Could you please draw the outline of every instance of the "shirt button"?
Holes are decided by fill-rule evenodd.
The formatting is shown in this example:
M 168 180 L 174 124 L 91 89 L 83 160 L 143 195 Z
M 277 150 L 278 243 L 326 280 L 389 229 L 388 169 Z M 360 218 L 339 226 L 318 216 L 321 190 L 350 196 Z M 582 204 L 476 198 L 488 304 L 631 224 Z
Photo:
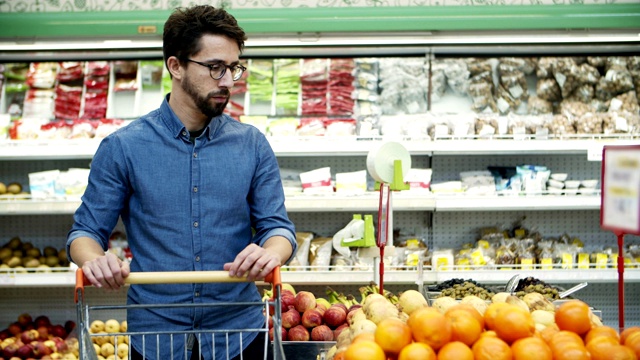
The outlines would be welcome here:
M 196 220 L 193 224 L 193 226 L 197 228 L 199 225 L 199 224 Z
M 200 293 L 199 292 L 195 292 L 194 296 L 195 294 L 195 297 L 199 297 L 200 295 Z
M 193 153 L 193 157 L 196 158 L 197 158 L 197 153 Z
M 200 260 L 200 256 L 196 256 L 195 260 L 197 261 L 195 262 L 199 262 Z
M 187 135 L 186 131 L 183 131 L 182 134 L 184 136 L 186 136 Z
M 198 187 L 197 186 L 193 188 L 193 192 L 196 193 L 198 192 Z

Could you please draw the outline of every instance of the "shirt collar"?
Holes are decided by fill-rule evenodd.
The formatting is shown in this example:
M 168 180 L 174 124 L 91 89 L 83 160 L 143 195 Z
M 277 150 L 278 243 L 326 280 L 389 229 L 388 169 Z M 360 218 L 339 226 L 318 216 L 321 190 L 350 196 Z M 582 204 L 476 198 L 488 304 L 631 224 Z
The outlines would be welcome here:
M 188 139 L 189 134 L 187 130 L 175 113 L 171 108 L 169 104 L 170 93 L 168 93 L 162 103 L 159 110 L 162 118 L 165 124 L 175 138 L 186 135 Z M 213 140 L 213 135 L 220 122 L 225 115 L 215 117 L 211 120 L 205 129 L 204 134 L 209 140 Z

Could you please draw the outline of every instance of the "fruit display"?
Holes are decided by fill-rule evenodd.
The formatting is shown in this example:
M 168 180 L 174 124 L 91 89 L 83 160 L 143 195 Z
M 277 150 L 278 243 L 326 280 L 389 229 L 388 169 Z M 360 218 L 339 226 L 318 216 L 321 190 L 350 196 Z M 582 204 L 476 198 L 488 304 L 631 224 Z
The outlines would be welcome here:
M 127 321 L 120 321 L 113 319 L 109 319 L 105 321 L 96 319 L 91 322 L 89 328 L 90 337 L 98 360 L 104 360 L 108 359 L 115 360 L 121 360 L 128 359 L 129 349 L 129 335 L 120 335 L 128 330 Z
M 25 194 L 27 193 L 23 191 L 23 187 L 21 183 L 17 182 L 11 182 L 7 184 L 0 182 L 0 196 L 5 194 L 5 197 L 9 197 L 14 195 Z
M 26 269 L 37 271 L 51 271 L 52 268 L 65 267 L 69 267 L 69 262 L 67 258 L 66 249 L 62 248 L 58 249 L 52 246 L 47 246 L 42 249 L 35 247 L 32 243 L 22 241 L 20 237 L 15 236 L 0 247 L 0 268 L 9 268 L 28 271 Z
M 447 306 L 430 306 L 420 291 L 408 290 L 401 293 L 397 304 L 393 305 L 383 296 L 374 293 L 366 297 L 361 307 L 349 316 L 348 327 L 339 334 L 333 347 L 329 350 L 327 360 L 415 360 L 419 359 L 436 360 L 520 360 L 525 359 L 548 360 L 575 359 L 596 360 L 627 359 L 631 360 L 640 358 L 640 327 L 629 328 L 620 333 L 612 327 L 605 326 L 584 301 L 574 299 L 555 305 L 542 294 L 532 292 L 522 299 L 509 293 L 496 293 L 490 301 L 481 300 L 482 306 L 445 297 L 451 300 Z
M 78 340 L 74 333 L 76 325 L 74 321 L 69 320 L 62 324 L 55 324 L 51 322 L 48 316 L 41 315 L 34 318 L 28 313 L 22 313 L 5 329 L 0 331 L 0 359 L 14 360 L 23 359 L 48 359 L 77 360 L 79 356 L 79 349 Z
M 326 297 L 318 297 L 310 291 L 296 291 L 294 287 L 289 284 L 284 284 L 281 293 L 281 313 L 282 327 L 279 331 L 282 341 L 335 341 L 342 332 L 349 327 L 349 320 L 355 315 L 357 310 L 363 307 L 362 302 L 373 294 L 382 298 L 390 305 L 383 310 L 392 313 L 398 313 L 396 305 L 400 303 L 400 297 L 390 291 L 384 290 L 382 295 L 378 286 L 373 282 L 368 285 L 359 288 L 360 300 L 351 294 L 345 295 L 336 291 L 328 286 L 326 290 Z M 277 330 L 273 328 L 273 319 L 269 318 L 269 336 L 272 341 Z M 273 299 L 273 294 L 271 290 L 263 290 L 263 300 Z M 366 328 L 369 324 L 361 324 Z M 364 316 L 363 311 L 359 316 Z M 377 309 L 373 311 L 377 314 Z

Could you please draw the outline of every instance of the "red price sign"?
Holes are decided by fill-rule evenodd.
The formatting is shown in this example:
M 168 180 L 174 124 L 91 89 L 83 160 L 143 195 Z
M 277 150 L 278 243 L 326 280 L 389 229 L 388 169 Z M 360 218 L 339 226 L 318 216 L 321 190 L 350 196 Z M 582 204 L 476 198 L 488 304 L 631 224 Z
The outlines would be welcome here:
M 628 146 L 604 146 L 603 153 L 601 191 L 601 228 L 620 234 L 640 235 L 640 145 L 630 145 Z

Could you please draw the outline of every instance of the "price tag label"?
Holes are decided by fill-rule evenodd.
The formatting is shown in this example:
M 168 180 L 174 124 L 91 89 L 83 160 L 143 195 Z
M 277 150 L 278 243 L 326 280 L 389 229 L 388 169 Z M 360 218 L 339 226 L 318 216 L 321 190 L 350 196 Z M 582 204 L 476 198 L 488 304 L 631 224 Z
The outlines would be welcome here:
M 590 146 L 587 150 L 587 160 L 590 161 L 601 162 L 602 160 L 603 149 L 603 145 L 597 146 L 599 145 L 593 145 L 595 146 Z
M 605 146 L 603 150 L 603 172 L 601 197 L 601 227 L 611 231 L 625 234 L 640 235 L 640 145 L 633 145 L 629 146 Z

